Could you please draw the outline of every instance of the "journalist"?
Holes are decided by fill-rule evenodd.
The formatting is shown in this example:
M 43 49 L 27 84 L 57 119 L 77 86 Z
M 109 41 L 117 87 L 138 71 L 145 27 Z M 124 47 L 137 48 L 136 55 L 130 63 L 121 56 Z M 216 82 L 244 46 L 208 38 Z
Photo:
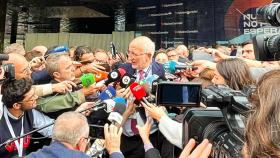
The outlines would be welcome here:
M 280 157 L 280 143 L 279 145 L 280 139 L 280 85 L 279 87 L 280 79 L 280 70 L 274 70 L 265 74 L 258 82 L 256 91 L 251 95 L 252 105 L 252 109 L 249 114 L 246 127 L 245 137 L 244 156 L 246 158 L 275 157 Z
M 28 155 L 27 158 L 46 158 L 51 157 L 56 158 L 63 157 L 72 158 L 76 157 L 85 158 L 90 158 L 83 152 L 85 152 L 89 141 L 89 127 L 87 122 L 86 117 L 79 113 L 75 112 L 66 112 L 59 116 L 55 122 L 53 129 L 52 142 L 50 146 L 46 146 L 36 152 L 34 152 Z
M 190 139 L 190 140 L 185 147 L 182 152 L 180 156 L 180 158 L 190 158 L 188 157 L 197 158 L 208 158 L 209 154 L 210 155 L 212 147 L 212 143 L 211 145 L 208 140 L 205 140 L 194 149 L 195 145 L 196 144 L 194 139 Z M 148 118 L 148 119 L 145 124 L 141 127 L 142 126 L 137 126 L 140 135 L 144 144 L 145 152 L 145 158 L 160 158 L 161 156 L 158 150 L 154 148 L 150 141 L 149 136 L 150 131 L 152 126 L 151 122 L 151 118 Z
M 48 96 L 42 97 L 38 100 L 38 104 L 37 108 L 44 112 L 49 116 L 53 118 L 55 118 L 62 113 L 68 111 L 75 110 L 76 106 L 85 102 L 85 96 L 87 96 L 95 93 L 98 89 L 96 86 L 92 85 L 91 86 L 77 90 L 71 89 L 65 91 L 65 94 L 53 94 Z M 75 79 L 75 70 L 72 59 L 67 55 L 69 54 L 58 53 L 60 54 L 52 54 L 47 58 L 47 62 L 46 66 L 48 71 L 52 78 L 52 79 L 51 83 L 56 84 L 61 83 L 66 81 L 73 82 Z
M 15 69 L 15 79 L 18 79 L 27 78 L 31 79 L 31 69 L 30 65 L 24 56 L 20 55 L 15 52 L 9 54 L 9 60 L 7 61 L 3 61 L 3 64 L 13 64 Z M 61 83 L 55 84 L 50 84 L 38 85 L 34 85 L 33 87 L 35 91 L 36 95 L 40 96 L 38 97 L 48 95 L 56 92 L 57 93 L 64 93 L 68 90 L 72 88 L 73 84 L 73 83 L 69 81 L 66 81 Z
M 35 128 L 39 128 L 45 125 L 49 124 L 54 121 L 43 114 L 34 109 L 36 106 L 36 101 L 38 97 L 35 93 L 34 89 L 31 88 L 32 82 L 28 79 L 20 79 L 18 80 L 10 80 L 3 83 L 1 92 L 2 94 L 2 101 L 4 105 L 3 108 L 3 115 L 0 119 L 0 144 L 3 143 L 9 139 L 22 135 L 31 131 Z M 7 144 L 0 148 L 0 154 L 2 158 L 10 157 L 18 155 L 20 157 L 26 155 L 26 150 L 30 144 L 30 134 L 28 136 Z M 52 128 L 51 126 L 39 131 L 42 135 L 49 137 L 52 133 Z

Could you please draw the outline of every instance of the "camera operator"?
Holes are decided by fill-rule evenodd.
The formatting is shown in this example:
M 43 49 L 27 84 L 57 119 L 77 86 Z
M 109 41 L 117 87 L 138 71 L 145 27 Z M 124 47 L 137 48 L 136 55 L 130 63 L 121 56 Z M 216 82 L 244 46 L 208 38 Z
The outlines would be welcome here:
M 279 87 L 280 79 L 280 70 L 273 70 L 263 75 L 263 76 L 258 82 L 256 91 L 252 94 L 251 99 L 252 103 L 252 109 L 249 114 L 246 127 L 245 137 L 244 156 L 245 158 L 266 157 L 280 157 L 280 144 L 279 146 L 280 138 L 280 96 L 280 85 Z
M 180 158 L 186 158 L 190 157 L 195 158 L 208 158 L 211 152 L 212 144 L 210 144 L 208 140 L 205 140 L 194 149 L 196 143 L 194 139 L 190 139 L 190 140 L 183 150 L 180 156 Z M 145 158 L 159 158 L 161 157 L 158 150 L 154 148 L 150 141 L 149 136 L 152 124 L 151 123 L 151 117 L 150 119 L 149 117 L 144 126 L 140 127 L 141 126 L 137 126 L 140 135 L 144 144 L 145 152 Z M 141 103 L 144 105 L 145 105 L 145 103 Z

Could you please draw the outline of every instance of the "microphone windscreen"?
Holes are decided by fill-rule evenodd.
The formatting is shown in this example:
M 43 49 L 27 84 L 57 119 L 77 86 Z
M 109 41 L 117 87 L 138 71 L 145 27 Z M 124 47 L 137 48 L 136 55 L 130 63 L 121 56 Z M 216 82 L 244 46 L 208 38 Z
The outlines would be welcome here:
M 100 81 L 108 78 L 108 73 L 104 71 L 101 71 L 97 70 L 99 71 L 94 71 L 95 75 L 95 79 L 97 83 L 98 82 Z
M 110 99 L 116 96 L 116 91 L 112 86 L 108 86 L 107 89 L 100 93 L 100 94 L 98 98 L 102 101 L 108 99 Z
M 176 62 L 174 61 L 169 61 L 165 63 L 164 66 L 165 70 L 166 70 L 171 73 L 175 73 L 176 69 Z
M 95 78 L 94 74 L 90 73 L 86 73 L 88 74 L 83 74 L 80 78 L 81 82 L 83 86 L 83 87 L 87 87 L 95 83 Z
M 118 71 L 120 72 L 121 78 L 126 74 L 126 70 L 122 68 L 119 68 Z
M 116 101 L 115 101 L 111 99 L 108 99 L 103 101 L 104 102 L 107 104 L 107 111 L 105 112 L 109 113 L 113 111 L 116 104 Z
M 114 112 L 116 112 L 122 115 L 124 113 L 126 109 L 126 105 L 122 103 L 116 103 L 114 108 Z
M 116 103 L 121 103 L 126 105 L 127 103 L 125 98 L 121 97 L 117 97 L 113 99 Z
M 130 85 L 130 89 L 132 93 L 136 99 L 136 100 L 140 100 L 144 97 L 146 96 L 146 92 L 144 88 L 139 84 L 135 82 Z

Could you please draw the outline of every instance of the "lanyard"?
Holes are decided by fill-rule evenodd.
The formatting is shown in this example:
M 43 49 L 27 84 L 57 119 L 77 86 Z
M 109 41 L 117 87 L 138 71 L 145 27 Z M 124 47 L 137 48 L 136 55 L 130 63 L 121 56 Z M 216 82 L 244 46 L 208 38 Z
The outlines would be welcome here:
M 8 111 L 5 105 L 4 107 L 4 115 L 6 123 L 9 129 L 9 131 L 13 138 L 16 138 L 14 131 L 9 120 L 8 115 L 7 116 Z M 18 156 L 21 157 L 22 157 L 23 151 L 23 138 L 20 138 L 20 141 L 16 140 L 15 139 L 15 144 L 17 148 L 18 152 Z M 24 115 L 21 119 L 22 124 L 21 131 L 20 135 L 23 135 L 24 133 L 24 129 L 23 127 Z

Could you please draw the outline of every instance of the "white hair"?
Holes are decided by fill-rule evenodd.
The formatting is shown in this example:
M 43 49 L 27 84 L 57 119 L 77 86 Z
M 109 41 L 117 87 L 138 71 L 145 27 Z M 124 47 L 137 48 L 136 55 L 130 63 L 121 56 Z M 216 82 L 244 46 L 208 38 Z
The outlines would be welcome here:
M 62 142 L 66 142 L 72 145 L 72 146 L 76 146 L 81 138 L 84 137 L 88 137 L 89 133 L 89 128 L 86 117 L 83 115 L 77 112 L 66 112 L 59 116 L 55 122 L 53 129 L 53 132 L 52 139 L 55 140 Z

